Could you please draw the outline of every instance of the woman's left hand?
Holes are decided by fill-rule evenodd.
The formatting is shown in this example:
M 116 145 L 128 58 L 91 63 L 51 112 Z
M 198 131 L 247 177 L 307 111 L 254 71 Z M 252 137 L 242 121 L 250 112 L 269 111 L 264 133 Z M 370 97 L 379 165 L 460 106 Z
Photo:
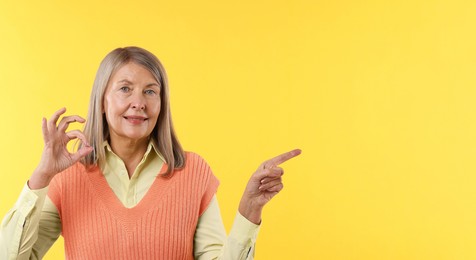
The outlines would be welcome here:
M 282 176 L 284 173 L 283 169 L 277 166 L 300 154 L 302 150 L 295 149 L 263 162 L 251 177 L 247 185 L 239 206 L 239 212 L 250 221 L 255 224 L 259 224 L 261 221 L 261 215 L 263 207 L 277 194 L 283 189 Z

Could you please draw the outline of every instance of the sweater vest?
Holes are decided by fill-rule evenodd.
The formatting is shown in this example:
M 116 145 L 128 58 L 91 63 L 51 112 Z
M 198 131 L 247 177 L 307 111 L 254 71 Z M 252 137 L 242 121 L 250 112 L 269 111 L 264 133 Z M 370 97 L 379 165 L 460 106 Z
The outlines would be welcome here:
M 57 208 L 60 216 L 65 248 L 66 259 L 193 259 L 193 249 L 194 235 L 199 217 L 205 210 L 216 192 L 219 183 L 207 164 L 201 157 L 193 153 L 186 153 L 186 162 L 185 167 L 174 171 L 172 177 L 163 177 L 159 175 L 140 202 L 134 208 L 126 208 L 115 195 L 98 166 L 88 171 L 80 162 L 55 176 L 50 185 L 48 195 Z M 164 164 L 159 174 L 164 173 L 168 167 Z

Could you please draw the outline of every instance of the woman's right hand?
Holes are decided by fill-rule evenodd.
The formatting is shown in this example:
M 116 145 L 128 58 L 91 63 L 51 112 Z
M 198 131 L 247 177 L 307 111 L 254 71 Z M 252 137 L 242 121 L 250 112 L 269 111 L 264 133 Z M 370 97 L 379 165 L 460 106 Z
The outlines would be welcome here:
M 44 117 L 42 123 L 42 128 L 44 143 L 44 147 L 41 159 L 39 164 L 33 173 L 28 183 L 29 189 L 40 189 L 48 186 L 52 178 L 58 173 L 68 168 L 91 152 L 94 150 L 89 144 L 84 135 L 81 131 L 77 130 L 66 132 L 69 124 L 75 122 L 84 123 L 86 120 L 79 116 L 75 115 L 69 116 L 64 116 L 57 125 L 60 116 L 66 112 L 66 108 L 62 108 L 53 114 L 48 122 Z M 73 139 L 79 139 L 82 141 L 82 145 L 80 149 L 74 153 L 70 153 L 67 148 L 67 144 Z

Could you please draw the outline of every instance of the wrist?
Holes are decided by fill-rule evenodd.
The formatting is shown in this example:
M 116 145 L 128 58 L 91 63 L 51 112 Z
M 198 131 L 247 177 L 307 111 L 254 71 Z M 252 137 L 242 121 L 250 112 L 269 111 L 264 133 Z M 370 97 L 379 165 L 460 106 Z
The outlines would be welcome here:
M 259 225 L 261 222 L 261 218 L 263 206 L 255 205 L 254 204 L 251 200 L 242 199 L 240 202 L 239 208 L 238 210 L 241 215 L 254 224 Z
M 30 178 L 27 183 L 28 187 L 32 190 L 41 189 L 47 187 L 52 179 L 54 175 L 49 174 L 45 173 L 38 169 L 35 169 L 35 170 Z

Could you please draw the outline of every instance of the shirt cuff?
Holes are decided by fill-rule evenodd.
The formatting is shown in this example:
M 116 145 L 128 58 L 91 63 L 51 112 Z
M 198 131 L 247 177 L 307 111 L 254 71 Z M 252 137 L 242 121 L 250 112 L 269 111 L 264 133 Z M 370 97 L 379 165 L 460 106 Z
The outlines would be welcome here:
M 253 223 L 248 220 L 238 212 L 236 215 L 233 225 L 230 232 L 229 236 L 235 238 L 233 239 L 242 245 L 254 245 L 256 241 L 260 226 Z
M 35 206 L 42 205 L 47 195 L 48 189 L 48 187 L 42 188 L 43 189 L 32 190 L 29 188 L 28 183 L 26 183 L 16 203 L 16 207 L 22 212 L 24 216 L 29 214 L 29 213 L 33 208 Z

